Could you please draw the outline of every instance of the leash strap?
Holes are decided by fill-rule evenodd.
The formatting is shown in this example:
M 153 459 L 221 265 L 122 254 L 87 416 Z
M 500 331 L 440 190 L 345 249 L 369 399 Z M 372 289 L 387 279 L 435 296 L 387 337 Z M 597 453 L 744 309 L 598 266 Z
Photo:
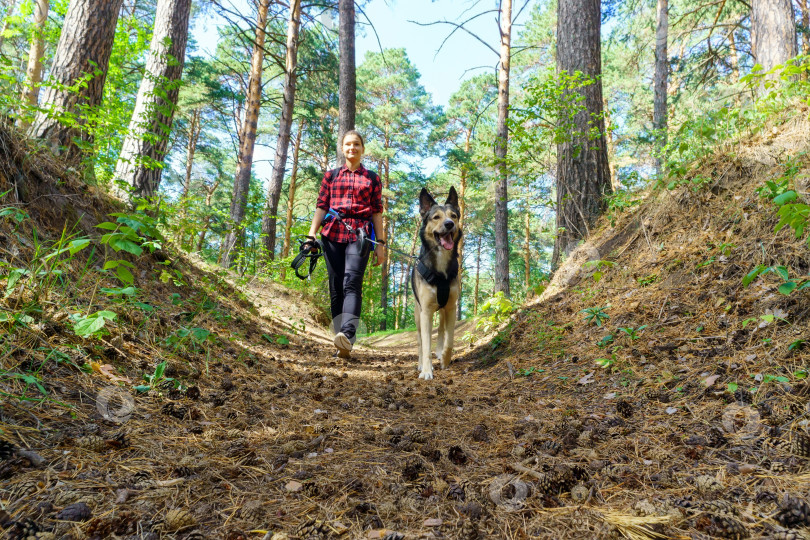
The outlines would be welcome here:
M 291 261 L 291 266 L 295 271 L 296 276 L 301 280 L 305 280 L 310 277 L 316 267 L 317 261 L 323 254 L 324 249 L 320 240 L 307 237 L 307 239 L 301 242 L 298 255 Z M 309 270 L 307 274 L 302 274 L 300 270 L 306 259 L 309 259 Z

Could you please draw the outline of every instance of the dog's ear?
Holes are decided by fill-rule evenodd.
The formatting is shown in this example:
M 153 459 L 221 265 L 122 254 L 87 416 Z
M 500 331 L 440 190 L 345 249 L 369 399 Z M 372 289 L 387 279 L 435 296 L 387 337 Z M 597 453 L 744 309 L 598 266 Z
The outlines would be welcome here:
M 451 186 L 448 196 L 447 200 L 446 200 L 445 204 L 457 209 L 459 208 L 458 201 L 458 196 L 455 187 Z
M 432 207 L 437 204 L 433 197 L 429 193 L 425 188 L 422 188 L 419 198 L 420 208 L 420 214 L 423 216 L 427 214 Z

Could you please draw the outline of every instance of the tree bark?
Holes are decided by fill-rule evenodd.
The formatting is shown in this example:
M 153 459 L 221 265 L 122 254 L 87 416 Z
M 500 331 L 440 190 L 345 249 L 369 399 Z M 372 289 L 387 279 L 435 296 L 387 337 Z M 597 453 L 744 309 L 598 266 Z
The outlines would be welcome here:
M 552 268 L 556 269 L 564 256 L 568 255 L 589 233 L 590 228 L 604 209 L 604 195 L 612 191 L 607 156 L 602 109 L 603 103 L 601 76 L 601 52 L 600 33 L 601 17 L 599 0 L 559 0 L 557 32 L 558 38 L 557 63 L 558 74 L 564 71 L 571 74 L 578 71 L 595 81 L 579 90 L 584 98 L 583 104 L 586 109 L 574 115 L 571 139 L 557 143 L 557 233 L 552 260 Z M 588 134 L 595 128 L 599 133 L 592 141 Z
M 479 295 L 480 274 L 481 264 L 482 236 L 478 237 L 476 260 L 476 265 L 475 284 L 474 288 L 473 309 L 473 316 L 477 315 Z
M 806 55 L 810 55 L 810 11 L 808 8 L 808 0 L 799 0 L 799 4 L 801 12 L 802 30 L 802 54 Z
M 605 132 L 607 152 L 609 165 L 610 180 L 613 191 L 617 191 L 620 187 L 620 184 L 616 168 L 615 157 L 615 144 L 612 131 L 612 118 L 607 98 L 604 98 L 603 106 L 605 121 Z
M 345 160 L 342 152 L 341 141 L 344 133 L 355 128 L 356 112 L 356 78 L 355 45 L 355 13 L 354 0 L 339 0 L 339 119 L 337 149 L 337 167 L 342 166 Z
M 245 118 L 240 131 L 240 147 L 233 191 L 233 196 L 230 208 L 230 222 L 224 243 L 220 264 L 226 268 L 230 267 L 233 259 L 233 252 L 242 231 L 242 222 L 246 212 L 260 107 L 262 71 L 264 56 L 264 47 L 269 6 L 271 0 L 260 0 L 258 7 L 256 38 L 252 58 L 251 69 L 248 86 L 247 103 L 245 110 Z
M 290 177 L 290 185 L 289 185 L 284 238 L 282 249 L 282 258 L 286 258 L 289 254 L 291 245 L 291 231 L 294 215 L 294 210 L 295 198 L 297 187 L 297 176 L 299 164 L 299 158 L 301 145 L 303 134 L 306 128 L 306 122 L 302 120 L 296 137 L 293 154 L 293 162 Z M 283 281 L 286 276 L 286 271 L 282 268 L 281 277 Z
M 384 254 L 381 266 L 381 298 L 380 302 L 383 313 L 380 330 L 387 330 L 388 301 L 389 276 L 390 266 L 390 260 L 388 256 L 388 249 L 383 249 Z M 382 209 L 383 227 L 386 233 L 386 240 L 394 237 L 390 230 L 390 219 L 388 218 L 389 202 L 386 194 L 390 188 L 390 161 L 386 151 L 386 156 L 383 161 L 383 184 Z M 387 137 L 384 143 L 385 150 L 389 150 L 390 142 Z
M 500 16 L 500 34 L 501 38 L 499 75 L 498 84 L 498 119 L 495 146 L 496 165 L 498 173 L 495 189 L 495 292 L 502 292 L 506 297 L 510 297 L 509 268 L 508 214 L 508 198 L 507 187 L 509 173 L 506 162 L 508 135 L 509 89 L 511 41 L 511 32 L 512 0 L 502 0 Z
M 466 193 L 468 170 L 464 164 L 461 169 L 459 199 L 459 229 L 463 231 L 466 212 L 466 202 L 465 197 Z M 464 237 L 462 236 L 459 242 L 458 248 L 459 258 L 459 271 L 458 276 L 460 292 L 463 292 L 464 264 Z M 465 137 L 465 155 L 469 155 L 470 150 L 473 127 L 469 126 L 466 130 Z M 457 320 L 461 320 L 462 314 L 462 308 L 463 294 L 460 294 L 457 304 Z
M 657 7 L 657 21 L 655 59 L 653 127 L 656 144 L 656 150 L 657 154 L 655 158 L 656 175 L 660 177 L 663 172 L 663 149 L 667 142 L 667 89 L 669 66 L 667 47 L 668 35 L 668 0 L 658 0 Z
M 739 60 L 735 35 L 735 28 L 732 27 L 729 33 L 729 60 L 732 73 L 732 83 L 738 83 L 740 78 L 739 64 Z
M 528 204 L 526 204 L 524 234 L 524 261 L 525 283 L 525 287 L 527 298 L 529 293 L 530 283 L 531 259 L 531 255 L 530 251 L 531 243 L 530 214 Z
M 756 63 L 760 64 L 766 72 L 794 57 L 798 54 L 796 39 L 796 32 L 793 8 L 791 0 L 752 0 L 751 5 L 752 52 Z M 778 74 L 768 76 L 772 79 L 778 79 Z
M 205 187 L 206 191 L 206 198 L 205 202 L 206 206 L 209 210 L 209 212 L 206 216 L 198 241 L 197 248 L 198 252 L 202 250 L 203 245 L 212 217 L 210 210 L 213 196 L 221 181 L 217 180 L 212 187 Z
M 104 85 L 114 38 L 115 30 L 122 0 L 72 0 L 69 5 L 51 67 L 49 81 L 43 93 L 42 105 L 47 111 L 39 113 L 32 127 L 32 135 L 47 142 L 55 154 L 62 154 L 70 162 L 76 161 L 82 156 L 76 139 L 92 145 L 92 136 L 86 128 L 87 118 L 81 111 L 86 107 L 92 108 L 101 105 Z M 68 89 L 83 80 L 87 83 L 79 85 L 77 89 Z M 60 119 L 67 119 L 68 123 L 61 123 Z
M 155 18 L 154 29 L 144 75 L 140 85 L 135 107 L 126 137 L 116 166 L 115 179 L 124 185 L 116 185 L 116 195 L 125 200 L 131 197 L 153 197 L 159 186 L 178 97 L 183 69 L 188 33 L 191 0 L 158 0 Z
M 50 0 L 35 0 L 33 17 L 34 26 L 27 64 L 25 88 L 22 97 L 23 102 L 29 107 L 36 108 L 42 79 L 43 66 L 42 62 L 44 50 L 44 39 L 43 32 L 47 20 Z M 21 117 L 20 127 L 26 132 L 30 126 L 28 113 L 24 113 Z
M 185 178 L 183 189 L 183 198 L 187 197 L 190 190 L 190 184 L 192 175 L 193 165 L 197 145 L 201 131 L 201 113 L 200 109 L 193 109 L 190 121 L 188 139 Z
M 298 47 L 299 43 L 299 32 L 301 16 L 301 0 L 291 0 L 290 15 L 288 23 L 286 46 L 286 60 L 283 99 L 274 164 L 268 188 L 267 201 L 262 223 L 263 241 L 265 249 L 265 256 L 270 260 L 275 260 L 276 230 L 278 207 L 286 167 L 288 148 L 290 144 L 292 120 L 296 88 Z

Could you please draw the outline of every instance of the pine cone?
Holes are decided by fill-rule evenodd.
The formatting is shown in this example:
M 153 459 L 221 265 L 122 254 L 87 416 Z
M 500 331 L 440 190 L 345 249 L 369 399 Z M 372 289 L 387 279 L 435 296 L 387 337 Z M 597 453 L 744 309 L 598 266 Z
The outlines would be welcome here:
M 810 505 L 804 500 L 797 497 L 793 497 L 786 493 L 783 498 L 779 503 L 779 511 L 775 519 L 784 526 L 790 528 L 794 528 L 798 526 L 810 526 Z
M 727 442 L 727 440 L 723 433 L 720 429 L 716 427 L 711 427 L 707 435 L 707 442 L 710 447 L 717 448 L 724 446 Z
M 778 530 L 774 530 L 770 535 L 762 537 L 762 540 L 810 540 L 810 536 L 806 529 L 782 529 L 781 526 Z
M 447 497 L 459 501 L 464 501 L 466 498 L 466 494 L 463 486 L 454 483 L 449 486 L 447 494 Z
M 240 510 L 241 518 L 253 525 L 260 525 L 263 519 L 265 514 L 263 505 L 261 501 L 253 500 L 245 503 Z
M 749 537 L 749 533 L 744 524 L 732 517 L 727 515 L 706 514 L 700 517 L 695 527 L 705 532 L 711 536 L 733 540 L 741 540 Z
M 562 447 L 560 443 L 554 440 L 549 439 L 544 441 L 540 444 L 538 448 L 539 450 L 552 456 L 556 456 L 560 451 Z
M 802 457 L 810 457 L 810 436 L 800 431 L 792 431 L 790 438 L 790 453 Z
M 182 509 L 173 509 L 168 511 L 163 521 L 164 532 L 176 532 L 190 527 L 196 524 L 194 517 L 187 511 Z
M 15 453 L 15 448 L 13 444 L 7 441 L 0 439 L 0 460 L 7 460 L 11 458 Z
M 470 435 L 473 440 L 479 442 L 488 442 L 489 438 L 487 426 L 483 424 L 477 424 L 473 429 Z
M 485 537 L 481 533 L 476 522 L 466 519 L 461 522 L 457 538 L 460 540 L 483 540 Z
M 414 447 L 414 443 L 410 438 L 404 437 L 395 444 L 397 450 L 405 452 L 409 452 L 413 451 Z
M 427 434 L 420 429 L 416 428 L 412 428 L 414 429 L 409 430 L 405 437 L 418 444 L 424 444 L 427 440 Z
M 620 399 L 616 404 L 616 409 L 618 414 L 624 418 L 629 418 L 633 415 L 634 410 L 633 406 L 626 400 Z
M 329 531 L 322 521 L 313 519 L 309 519 L 300 525 L 295 532 L 295 536 L 304 539 L 317 539 L 326 538 Z
M 749 405 L 752 403 L 753 399 L 751 392 L 743 389 L 739 389 L 734 392 L 734 396 L 737 403 L 741 405 Z
M 86 521 L 92 517 L 92 511 L 86 503 L 82 502 L 77 502 L 67 506 L 55 516 L 57 520 L 70 521 Z
M 24 480 L 13 487 L 12 494 L 14 498 L 25 499 L 39 490 L 39 481 L 32 479 Z
M 703 493 L 719 492 L 724 489 L 722 484 L 715 479 L 715 477 L 707 475 L 703 475 L 695 477 L 695 485 L 700 492 Z
M 88 436 L 81 437 L 76 440 L 76 445 L 81 448 L 96 452 L 103 452 L 107 447 L 105 440 L 101 437 L 97 435 L 86 435 Z

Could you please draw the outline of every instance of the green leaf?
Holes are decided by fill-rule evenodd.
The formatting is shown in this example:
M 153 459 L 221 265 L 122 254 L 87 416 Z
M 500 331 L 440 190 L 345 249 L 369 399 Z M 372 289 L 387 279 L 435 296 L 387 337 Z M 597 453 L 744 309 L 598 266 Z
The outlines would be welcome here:
M 74 333 L 80 337 L 84 337 L 92 335 L 102 329 L 105 325 L 105 319 L 101 317 L 89 317 L 81 320 L 74 324 Z
M 290 342 L 288 338 L 284 336 L 280 336 L 276 339 L 276 343 L 278 343 L 280 345 L 289 345 Z
M 139 385 L 134 387 L 135 390 L 140 393 L 144 393 L 148 392 L 151 388 L 151 386 L 147 385 Z
M 735 382 L 729 382 L 727 388 L 727 390 L 731 393 L 735 392 L 738 388 L 738 384 Z
M 784 295 L 789 295 L 797 288 L 798 284 L 793 281 L 787 281 L 778 287 L 779 292 Z
M 79 251 L 87 247 L 90 243 L 90 239 L 78 239 L 73 241 L 68 244 L 70 255 L 75 255 Z
M 165 372 L 165 370 L 167 366 L 167 362 L 163 361 L 157 365 L 154 374 L 154 379 L 158 379 L 162 378 Z
M 104 222 L 97 225 L 96 226 L 97 228 L 101 228 L 101 229 L 114 231 L 118 229 L 118 225 L 115 224 L 110 222 Z
M 791 202 L 797 198 L 797 193 L 791 190 L 783 193 L 773 198 L 773 202 L 778 205 L 781 206 L 787 203 Z
M 782 376 L 778 376 L 774 379 L 777 381 L 785 383 L 789 382 L 790 379 L 788 377 Z
M 758 265 L 745 276 L 742 281 L 743 286 L 746 287 L 758 276 L 764 271 L 767 267 L 763 264 Z
M 117 266 L 116 271 L 117 277 L 124 283 L 128 285 L 134 284 L 134 277 L 130 271 L 126 267 L 122 266 Z

